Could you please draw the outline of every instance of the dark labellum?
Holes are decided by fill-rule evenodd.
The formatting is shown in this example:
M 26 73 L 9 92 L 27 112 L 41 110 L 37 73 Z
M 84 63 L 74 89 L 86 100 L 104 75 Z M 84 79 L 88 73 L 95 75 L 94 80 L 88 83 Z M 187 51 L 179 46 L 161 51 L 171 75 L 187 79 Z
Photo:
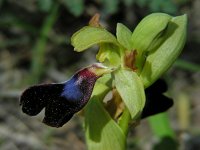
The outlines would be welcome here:
M 20 104 L 22 107 L 22 111 L 30 116 L 34 116 L 41 112 L 42 109 L 45 108 L 45 116 L 43 122 L 48 125 L 54 127 L 59 127 L 63 126 L 66 122 L 70 120 L 74 114 L 82 109 L 87 103 L 90 97 L 95 83 L 98 78 L 104 73 L 109 70 L 95 64 L 78 72 L 69 80 L 65 82 L 57 84 L 45 84 L 33 86 L 25 90 L 22 94 L 20 98 Z M 98 76 L 96 73 L 94 72 L 98 72 Z
M 44 123 L 51 126 L 59 127 L 61 126 L 69 120 L 70 120 L 78 106 L 74 103 L 62 96 L 61 93 L 62 93 L 64 88 L 64 84 L 43 84 L 45 85 L 41 85 L 33 86 L 28 89 L 22 94 L 21 98 L 20 103 L 22 106 L 22 111 L 27 114 L 31 116 L 37 115 L 45 106 L 45 116 L 43 120 Z
M 164 80 L 159 79 L 151 86 L 145 90 L 146 98 L 146 103 L 143 110 L 141 117 L 141 118 L 145 118 L 149 116 L 150 116 L 163 112 L 167 110 L 173 105 L 173 101 L 172 99 L 162 94 L 167 91 L 167 86 Z

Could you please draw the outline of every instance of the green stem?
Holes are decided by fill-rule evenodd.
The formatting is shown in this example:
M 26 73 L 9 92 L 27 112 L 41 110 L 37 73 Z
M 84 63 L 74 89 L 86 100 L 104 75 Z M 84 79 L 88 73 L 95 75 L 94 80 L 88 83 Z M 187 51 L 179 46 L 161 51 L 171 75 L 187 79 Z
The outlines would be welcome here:
M 159 114 L 148 118 L 149 123 L 154 134 L 155 135 L 160 138 L 160 139 L 164 137 L 168 137 L 172 139 L 175 139 L 175 134 L 170 125 L 170 122 L 167 113 L 161 113 Z M 120 127 L 124 133 L 127 138 L 128 133 L 129 125 L 129 124 L 131 120 L 131 117 L 129 112 L 127 108 L 125 108 L 125 109 L 120 119 L 119 118 L 119 123 L 118 123 Z
M 119 123 L 118 123 L 120 127 L 125 135 L 126 137 L 128 135 L 129 123 L 131 119 L 131 116 L 127 108 L 126 107 L 122 115 L 119 120 Z
M 44 70 L 44 66 L 45 52 L 45 48 L 47 43 L 48 35 L 50 32 L 57 18 L 58 14 L 58 9 L 59 5 L 60 4 L 56 3 L 55 4 L 52 9 L 52 10 L 45 20 L 41 29 L 40 35 L 36 42 L 35 47 L 33 49 L 31 69 L 31 84 L 33 83 L 37 83 L 39 80 Z
M 155 135 L 160 138 L 164 137 L 168 137 L 175 138 L 175 134 L 170 125 L 170 123 L 167 113 L 161 113 L 159 114 L 148 118 L 148 120 L 149 122 L 152 130 Z M 122 130 L 127 137 L 128 132 L 129 124 L 129 123 L 131 119 L 130 113 L 129 112 L 127 108 L 126 107 L 119 121 L 119 125 Z
M 128 133 L 129 125 L 130 119 L 131 121 L 131 116 L 129 111 L 125 106 L 125 108 L 118 122 L 119 127 L 121 128 L 125 136 L 127 137 Z M 124 65 L 125 60 L 124 59 L 125 52 L 121 47 L 120 49 L 121 64 L 122 69 L 123 68 L 127 66 Z

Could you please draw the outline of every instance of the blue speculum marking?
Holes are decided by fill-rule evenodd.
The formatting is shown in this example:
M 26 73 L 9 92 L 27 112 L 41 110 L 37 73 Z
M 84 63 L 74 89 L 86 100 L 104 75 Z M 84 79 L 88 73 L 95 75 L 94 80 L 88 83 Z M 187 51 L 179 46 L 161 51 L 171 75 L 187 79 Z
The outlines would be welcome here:
M 61 96 L 65 97 L 67 100 L 72 101 L 77 101 L 81 99 L 83 95 L 82 92 L 81 92 L 78 84 L 76 84 L 77 79 L 74 78 L 76 77 L 72 77 L 69 81 L 65 82 L 64 88 L 62 94 L 61 92 Z

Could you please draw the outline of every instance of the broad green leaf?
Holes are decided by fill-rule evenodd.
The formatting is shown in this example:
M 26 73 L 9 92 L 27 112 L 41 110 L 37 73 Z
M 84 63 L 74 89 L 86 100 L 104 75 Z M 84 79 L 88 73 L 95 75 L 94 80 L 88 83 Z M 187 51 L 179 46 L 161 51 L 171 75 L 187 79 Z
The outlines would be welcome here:
M 182 15 L 184 16 L 180 16 L 172 18 L 168 25 L 168 26 L 165 32 L 162 37 L 159 37 L 164 39 L 164 41 L 161 46 L 157 49 L 152 51 L 148 56 L 140 76 L 142 77 L 143 83 L 146 87 L 150 86 L 153 82 L 157 80 L 162 74 L 168 70 L 168 69 L 173 63 L 179 55 L 181 52 L 185 43 L 186 37 L 187 15 Z
M 114 36 L 106 30 L 102 28 L 94 27 L 90 26 L 86 26 L 81 29 L 74 34 L 73 35 L 71 39 L 71 43 L 74 47 L 75 51 L 80 52 L 96 44 L 105 43 L 112 43 L 116 45 L 118 45 L 118 43 L 115 37 L 116 36 Z
M 102 43 L 101 45 L 100 43 L 100 48 L 98 54 L 96 56 L 97 60 L 99 60 L 99 62 L 104 62 L 108 64 L 106 65 L 113 66 L 119 66 L 121 61 L 119 60 L 121 60 L 119 52 L 119 47 L 111 43 Z
M 166 28 L 171 18 L 172 17 L 168 15 L 163 13 L 153 13 L 144 18 L 137 26 L 134 31 L 132 35 L 132 48 L 137 50 L 139 54 L 140 53 L 146 51 L 148 51 L 148 49 L 156 40 L 162 33 Z
M 84 9 L 84 0 L 62 0 L 63 4 L 66 6 L 69 11 L 70 12 L 75 16 L 79 16 L 83 13 Z
M 118 150 L 125 150 L 126 144 L 126 140 L 124 135 L 121 129 L 117 124 L 109 115 L 104 108 L 103 105 L 98 99 L 92 98 L 88 104 L 86 109 L 85 112 L 85 125 L 87 145 L 89 150 L 113 150 L 111 149 Z
M 137 117 L 137 115 L 139 115 L 143 109 L 145 102 L 145 97 L 144 88 L 142 83 L 140 79 L 136 73 L 131 70 L 125 69 L 120 69 L 114 73 L 115 81 L 115 83 L 117 90 L 122 98 L 131 115 L 132 118 Z
M 102 84 L 98 83 L 96 83 L 95 87 L 96 91 L 93 92 L 93 96 L 92 97 L 88 103 L 85 109 L 85 131 L 88 149 L 91 150 L 109 150 L 113 149 L 118 150 L 125 150 L 126 144 L 126 140 L 124 135 L 121 129 L 116 122 L 112 119 L 103 106 L 102 102 L 101 104 L 101 99 L 105 96 L 109 89 L 108 87 Z
M 132 32 L 124 25 L 120 23 L 117 24 L 117 29 L 116 33 L 118 42 L 125 48 L 128 50 L 131 50 L 132 48 L 131 40 Z

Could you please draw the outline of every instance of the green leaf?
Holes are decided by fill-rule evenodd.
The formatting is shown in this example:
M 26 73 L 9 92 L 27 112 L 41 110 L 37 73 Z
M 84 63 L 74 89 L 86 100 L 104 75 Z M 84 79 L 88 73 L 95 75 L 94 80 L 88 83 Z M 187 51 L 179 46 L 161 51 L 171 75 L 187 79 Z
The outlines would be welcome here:
M 156 41 L 156 40 L 166 28 L 171 18 L 169 15 L 162 13 L 154 13 L 147 16 L 143 19 L 142 20 L 137 26 L 134 31 L 132 35 L 132 44 L 133 49 L 135 49 L 140 53 L 148 50 L 148 49 L 154 41 L 155 43 Z
M 116 33 L 118 42 L 125 48 L 128 50 L 131 50 L 132 48 L 131 40 L 132 32 L 124 25 L 120 23 L 117 24 L 117 29 Z
M 119 66 L 121 61 L 119 60 L 121 60 L 119 52 L 119 47 L 113 44 L 109 43 L 102 43 L 101 45 L 100 43 L 100 48 L 98 53 L 96 57 L 99 62 L 103 62 L 107 63 L 108 66 L 115 66 L 115 67 Z M 106 62 L 107 61 L 109 62 Z
M 131 115 L 132 118 L 137 117 L 137 115 L 139 115 L 143 109 L 145 102 L 145 97 L 144 88 L 142 83 L 140 79 L 136 73 L 131 70 L 125 69 L 119 69 L 121 70 L 117 70 L 114 74 L 115 79 L 115 83 L 117 90 L 122 98 Z
M 187 15 L 182 15 L 184 16 L 180 16 L 172 18 L 164 34 L 160 38 L 164 39 L 164 41 L 160 47 L 150 52 L 147 58 L 142 71 L 141 73 L 141 77 L 145 86 L 146 87 L 150 86 L 153 82 L 157 80 L 164 72 L 166 72 L 176 59 L 178 57 L 182 50 L 185 43 L 186 37 Z
M 102 84 L 98 83 L 96 83 L 95 87 L 96 91 L 94 92 L 92 97 L 88 103 L 85 109 L 85 127 L 86 133 L 85 131 L 86 136 L 87 144 L 89 150 L 109 150 L 113 149 L 118 150 L 124 150 L 126 146 L 126 139 L 121 129 L 116 122 L 112 119 L 103 106 L 103 105 L 100 100 L 105 96 L 109 89 L 108 87 Z
M 71 39 L 71 43 L 74 47 L 75 51 L 80 52 L 96 44 L 105 43 L 112 43 L 116 45 L 118 45 L 118 43 L 115 37 L 116 36 L 114 36 L 106 30 L 102 28 L 87 26 L 81 29 L 74 34 L 73 35 Z
M 83 13 L 84 9 L 84 0 L 64 0 L 62 1 L 65 6 L 66 6 L 70 13 L 71 12 L 73 15 L 78 16 L 79 16 Z
M 117 124 L 109 115 L 105 110 L 102 103 L 100 103 L 100 101 L 98 99 L 92 98 L 88 104 L 86 109 L 85 112 L 85 124 L 87 145 L 89 150 L 109 150 L 113 149 L 118 150 L 125 150 L 126 145 L 126 140 L 124 135 L 120 128 Z

